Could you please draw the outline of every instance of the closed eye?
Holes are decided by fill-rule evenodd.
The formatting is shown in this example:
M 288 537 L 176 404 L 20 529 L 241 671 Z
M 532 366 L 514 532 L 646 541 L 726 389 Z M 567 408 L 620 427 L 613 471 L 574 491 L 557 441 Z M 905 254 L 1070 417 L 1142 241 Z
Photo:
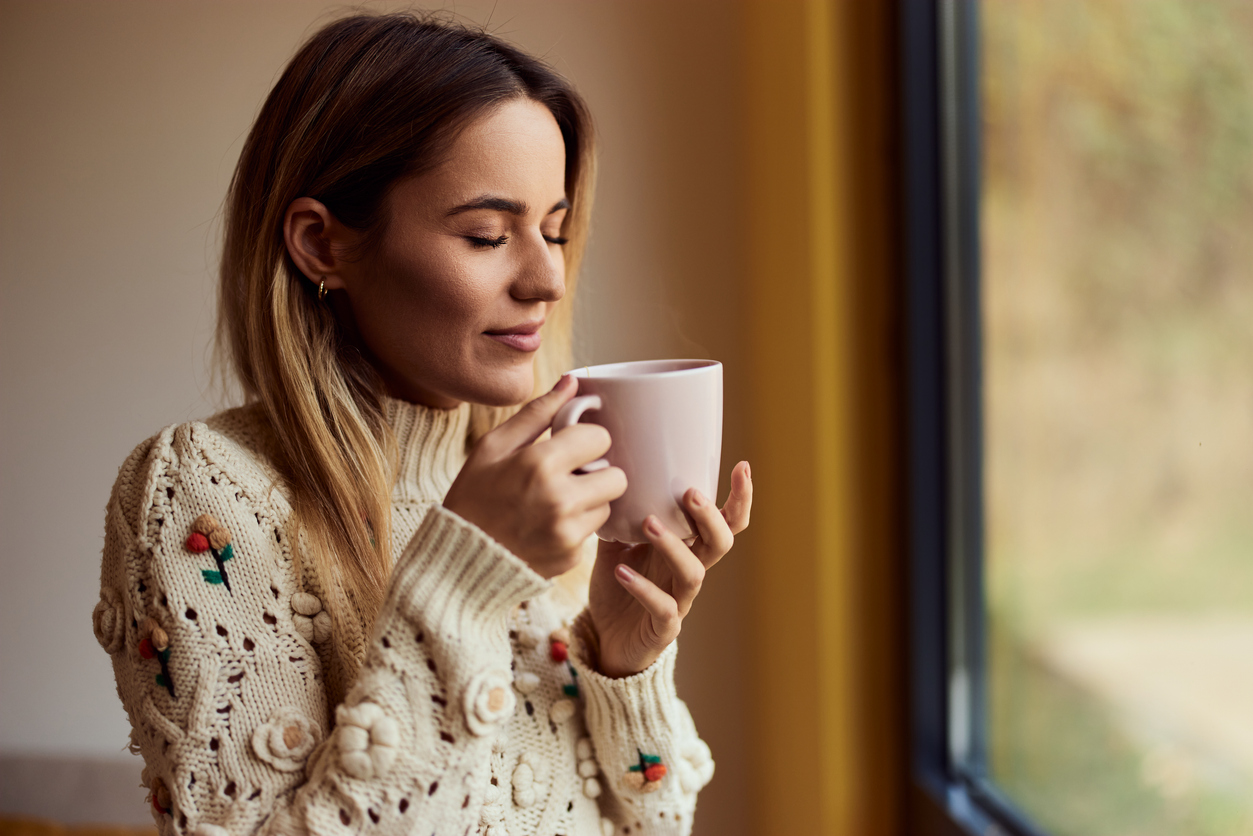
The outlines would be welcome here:
M 551 244 L 559 245 L 563 245 L 567 244 L 569 239 L 567 237 L 543 235 L 544 240 Z
M 508 235 L 503 235 L 496 238 L 487 238 L 475 236 L 466 236 L 467 240 L 471 242 L 475 247 L 482 248 L 498 248 L 506 243 L 508 239 Z

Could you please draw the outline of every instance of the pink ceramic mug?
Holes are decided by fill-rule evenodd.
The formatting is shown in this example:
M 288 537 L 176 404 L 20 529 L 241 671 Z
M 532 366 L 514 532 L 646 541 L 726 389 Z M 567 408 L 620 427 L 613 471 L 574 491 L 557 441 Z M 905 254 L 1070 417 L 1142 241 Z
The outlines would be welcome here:
M 632 544 L 648 542 L 642 530 L 643 520 L 652 513 L 683 540 L 697 536 L 679 502 L 688 489 L 694 487 L 716 503 L 721 449 L 723 391 L 721 363 L 708 360 L 663 360 L 619 363 L 579 368 L 571 373 L 578 378 L 579 395 L 563 406 L 553 421 L 553 432 L 578 422 L 599 424 L 608 430 L 612 445 L 605 457 L 585 466 L 584 473 L 612 465 L 624 469 L 628 483 L 626 494 L 611 504 L 611 518 L 596 532 L 601 539 Z

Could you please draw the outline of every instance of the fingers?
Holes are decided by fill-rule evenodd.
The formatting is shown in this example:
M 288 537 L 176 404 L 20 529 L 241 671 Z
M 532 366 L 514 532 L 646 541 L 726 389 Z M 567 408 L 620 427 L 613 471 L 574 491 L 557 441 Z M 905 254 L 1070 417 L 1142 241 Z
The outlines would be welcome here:
M 740 461 L 733 470 L 731 490 L 721 512 L 732 534 L 740 534 L 749 524 L 753 491 L 750 467 L 748 461 Z
M 680 617 L 687 614 L 703 583 L 706 567 L 687 545 L 676 535 L 665 527 L 656 516 L 650 516 L 644 521 L 643 529 L 655 551 L 665 559 L 673 579 L 671 589 Z
M 667 645 L 678 635 L 681 624 L 681 617 L 678 604 L 672 596 L 667 594 L 651 581 L 623 564 L 618 564 L 615 569 L 615 577 L 621 586 L 641 605 L 651 618 L 653 630 L 663 646 Z
M 605 508 L 606 520 L 608 516 L 608 503 L 619 498 L 625 493 L 627 486 L 627 479 L 623 470 L 616 467 L 610 467 L 587 474 L 574 476 L 576 480 L 588 506 L 601 506 Z
M 698 536 L 691 549 L 705 568 L 710 568 L 729 552 L 734 542 L 734 536 L 728 522 L 712 502 L 697 490 L 693 488 L 689 490 L 683 499 L 685 508 L 696 527 Z
M 559 409 L 577 393 L 577 379 L 572 375 L 564 375 L 551 391 L 529 402 L 516 414 L 486 435 L 480 443 L 495 458 L 503 457 L 534 442 L 551 424 Z
M 603 456 L 610 448 L 611 440 L 607 429 L 595 424 L 574 424 L 559 431 L 551 438 L 539 444 L 536 448 L 542 448 L 542 454 L 550 456 L 553 465 L 565 472 L 570 472 L 587 464 Z

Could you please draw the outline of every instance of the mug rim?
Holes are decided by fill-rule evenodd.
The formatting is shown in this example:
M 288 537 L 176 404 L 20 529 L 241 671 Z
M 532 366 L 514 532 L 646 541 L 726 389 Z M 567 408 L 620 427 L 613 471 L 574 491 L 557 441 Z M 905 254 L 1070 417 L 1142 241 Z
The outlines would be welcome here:
M 719 361 L 707 359 L 673 359 L 627 361 L 579 367 L 566 372 L 581 379 L 604 380 L 617 380 L 683 376 L 701 373 L 722 365 Z M 640 371 L 628 371 L 631 367 L 640 368 Z

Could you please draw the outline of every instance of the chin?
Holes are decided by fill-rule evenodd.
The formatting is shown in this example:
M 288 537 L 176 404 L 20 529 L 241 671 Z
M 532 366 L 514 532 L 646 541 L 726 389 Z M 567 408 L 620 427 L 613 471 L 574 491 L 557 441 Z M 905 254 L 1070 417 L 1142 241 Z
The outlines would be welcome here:
M 528 368 L 524 374 L 508 375 L 493 381 L 484 381 L 484 386 L 476 387 L 474 394 L 466 399 L 474 403 L 492 407 L 508 407 L 521 405 L 530 400 L 533 393 L 534 377 L 532 370 Z

